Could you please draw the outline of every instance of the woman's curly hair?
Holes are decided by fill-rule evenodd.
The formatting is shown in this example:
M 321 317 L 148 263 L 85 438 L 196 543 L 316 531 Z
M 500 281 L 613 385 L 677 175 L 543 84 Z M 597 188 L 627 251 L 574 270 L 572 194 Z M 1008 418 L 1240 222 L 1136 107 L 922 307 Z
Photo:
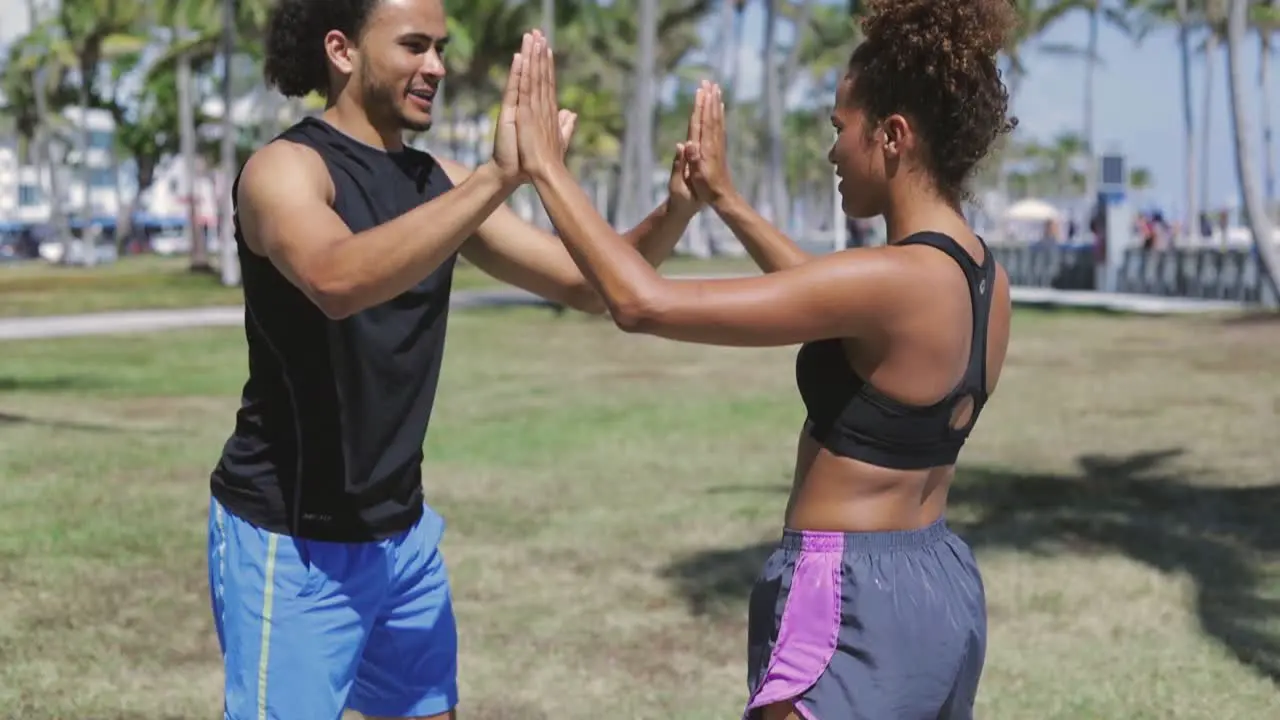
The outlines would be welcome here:
M 1016 13 L 1008 0 L 868 0 L 862 26 L 865 38 L 850 58 L 850 70 L 854 72 L 853 101 L 875 122 L 897 112 L 909 118 L 925 140 L 925 162 L 940 192 L 956 205 L 967 196 L 966 181 L 1000 135 L 1012 131 L 1018 121 L 1008 116 L 1008 93 L 999 73 L 996 57 L 1016 23 Z
M 378 0 L 277 0 L 270 11 L 265 48 L 264 75 L 265 81 L 287 97 L 303 97 L 314 91 L 326 95 L 329 89 L 328 61 L 323 40 L 330 30 L 342 31 L 348 38 L 357 39 Z

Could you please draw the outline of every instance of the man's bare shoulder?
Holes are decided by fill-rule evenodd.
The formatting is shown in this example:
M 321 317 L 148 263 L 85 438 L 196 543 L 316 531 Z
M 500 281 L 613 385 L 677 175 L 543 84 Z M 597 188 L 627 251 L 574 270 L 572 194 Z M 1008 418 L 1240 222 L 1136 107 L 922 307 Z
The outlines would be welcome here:
M 328 198 L 332 193 L 332 184 L 324 161 L 318 152 L 309 146 L 282 139 L 277 139 L 256 150 L 245 163 L 241 173 L 238 199 L 249 204 L 286 194 L 299 194 L 312 195 L 318 191 Z
M 333 183 L 323 159 L 315 149 L 294 142 L 277 139 L 254 152 L 243 167 L 236 194 L 236 211 L 245 242 L 255 254 L 266 255 L 269 248 L 287 241 L 296 234 L 297 228 L 308 225 L 316 218 L 330 215 L 334 196 Z

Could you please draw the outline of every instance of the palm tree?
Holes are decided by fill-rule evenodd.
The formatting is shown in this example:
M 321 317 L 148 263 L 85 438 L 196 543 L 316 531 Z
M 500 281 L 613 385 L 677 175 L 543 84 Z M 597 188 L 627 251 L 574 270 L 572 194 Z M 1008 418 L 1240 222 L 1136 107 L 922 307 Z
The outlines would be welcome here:
M 737 138 L 745 137 L 736 126 L 742 115 L 740 106 L 742 101 L 741 96 L 739 63 L 737 59 L 745 34 L 745 20 L 746 0 L 721 0 L 720 11 L 720 54 L 716 61 L 717 74 L 722 74 L 726 107 L 725 128 L 728 141 L 735 144 Z M 746 157 L 745 153 L 736 152 L 731 150 L 729 154 L 731 158 L 731 169 L 737 177 L 743 168 L 742 159 Z M 716 248 L 713 243 L 711 251 L 715 252 Z
M 1199 233 L 1199 215 L 1197 185 L 1197 157 L 1194 133 L 1193 102 L 1191 80 L 1191 50 L 1190 35 L 1192 23 L 1189 6 L 1189 0 L 1176 0 L 1176 17 L 1178 25 L 1181 87 L 1182 96 L 1184 168 L 1186 176 L 1184 184 L 1185 194 L 1186 221 L 1182 225 L 1186 241 Z
M 501 92 L 500 70 L 508 65 L 511 54 L 518 50 L 522 33 L 532 25 L 554 26 L 552 30 L 562 30 L 576 20 L 581 3 L 577 0 L 543 0 L 539 9 L 532 3 L 514 3 L 507 0 L 471 0 L 465 3 L 453 3 L 449 9 L 450 50 L 446 57 L 447 79 L 442 87 L 446 100 L 441 107 L 447 108 L 451 120 L 431 135 L 427 143 L 432 150 L 441 150 L 447 141 L 449 153 L 459 160 L 465 152 L 480 157 L 480 146 L 487 134 L 472 130 L 495 116 Z M 576 50 L 560 32 L 556 44 L 557 70 L 562 76 Z M 545 226 L 531 188 L 523 187 L 513 196 L 512 202 L 533 209 L 534 220 Z
M 215 24 L 216 18 L 208 0 L 163 0 L 151 7 L 153 21 L 159 26 L 169 28 L 164 40 L 167 45 L 163 53 L 148 69 L 148 83 L 154 74 L 172 71 L 176 78 L 178 114 L 179 154 L 185 188 L 187 217 L 184 229 L 189 249 L 189 271 L 199 273 L 211 272 L 206 236 L 200 227 L 195 192 L 198 165 L 195 110 L 196 106 L 193 65 L 208 52 L 209 28 Z
M 1280 270 L 1280 248 L 1276 243 L 1273 228 L 1254 174 L 1252 163 L 1253 154 L 1249 122 L 1245 107 L 1245 91 L 1244 70 L 1241 55 L 1247 32 L 1248 0 L 1230 0 L 1227 7 L 1225 33 L 1226 39 L 1230 106 L 1233 123 L 1237 178 L 1242 193 L 1255 248 L 1270 295 L 1271 305 L 1280 305 L 1280 288 L 1277 284 L 1276 272 Z
M 0 95 L 4 100 L 0 107 L 17 139 L 18 161 L 20 165 L 31 165 L 39 154 L 38 137 L 42 119 L 38 114 L 35 98 L 36 89 L 34 79 L 35 70 L 42 65 L 43 59 L 33 52 L 29 42 L 30 35 L 18 39 L 8 47 L 0 74 Z
M 455 3 L 450 7 L 449 28 L 452 43 L 446 59 L 447 77 L 442 90 L 451 98 L 446 103 L 462 122 L 465 113 L 471 113 L 473 119 L 487 116 L 498 103 L 501 87 L 495 75 L 495 69 L 507 68 L 512 53 L 518 51 L 522 34 L 536 20 L 527 3 L 512 3 L 507 0 L 470 0 L 464 3 Z M 563 2 L 554 10 L 556 24 L 562 26 L 571 21 L 573 8 Z M 567 48 L 556 47 L 558 73 L 566 61 Z
M 637 221 L 652 203 L 653 190 L 651 181 L 655 164 L 653 142 L 654 136 L 656 54 L 658 31 L 658 0 L 638 0 L 638 37 L 633 86 L 634 90 L 633 100 L 627 122 L 627 135 L 630 142 L 624 141 L 624 150 L 630 150 L 629 157 L 623 157 L 624 181 L 620 186 L 620 191 L 629 194 L 621 198 L 620 220 L 623 225 L 630 225 Z M 629 165 L 633 175 L 628 179 L 626 171 Z
M 1261 113 L 1260 120 L 1262 127 L 1263 147 L 1262 152 L 1263 158 L 1264 196 L 1268 206 L 1275 198 L 1275 155 L 1272 119 L 1270 113 L 1271 102 L 1270 81 L 1270 65 L 1274 56 L 1273 35 L 1280 26 L 1280 0 L 1270 0 L 1266 5 L 1252 6 L 1250 19 L 1258 34 L 1260 45 L 1258 80 Z
M 1064 132 L 1054 138 L 1052 144 L 1046 149 L 1045 158 L 1048 162 L 1048 172 L 1051 176 L 1058 195 L 1061 199 L 1082 191 L 1088 194 L 1090 188 L 1096 186 L 1096 181 L 1090 182 L 1090 173 L 1094 172 L 1094 164 L 1091 159 L 1092 154 L 1087 137 L 1071 132 Z M 1082 163 L 1083 169 L 1079 168 Z
M 596 31 L 591 34 L 590 47 L 606 65 L 615 67 L 624 73 L 630 90 L 622 139 L 618 206 L 613 219 L 618 225 L 629 225 L 639 220 L 652 204 L 654 174 L 656 167 L 654 148 L 654 117 L 657 107 L 656 81 L 676 68 L 685 55 L 699 45 L 698 25 L 710 7 L 711 0 L 637 0 L 637 4 L 616 0 L 590 13 L 591 22 L 597 23 Z
M 786 88 L 790 88 L 798 71 L 798 62 L 805 42 L 814 8 L 814 0 L 798 0 L 793 4 L 783 6 L 780 0 L 765 0 L 765 23 L 762 55 L 764 59 L 764 80 L 761 124 L 762 130 L 762 145 L 766 151 L 766 159 L 758 188 L 757 200 L 778 227 L 787 227 L 790 215 L 785 146 Z M 777 31 L 783 16 L 790 16 L 793 29 L 791 44 L 784 58 L 779 58 L 780 44 Z
M 790 87 L 799 80 L 802 72 L 812 88 L 818 111 L 808 109 L 788 114 L 787 122 L 787 175 L 789 186 L 801 189 L 806 202 L 813 202 L 825 211 L 822 216 L 830 218 L 833 225 L 842 226 L 845 222 L 832 169 L 819 159 L 824 158 L 831 142 L 831 131 L 826 109 L 831 106 L 838 83 L 844 75 L 851 52 L 861 40 L 861 28 L 853 13 L 857 8 L 810 3 L 808 8 L 807 27 L 797 29 L 797 44 L 792 46 L 784 78 L 784 87 Z M 802 236 L 809 234 L 808 220 L 818 215 L 812 210 L 807 210 L 798 217 L 802 225 L 795 230 Z M 833 227 L 838 242 L 841 228 Z M 824 197 L 825 203 L 816 203 L 816 197 Z
M 1211 118 L 1214 105 L 1213 90 L 1217 69 L 1215 61 L 1221 47 L 1220 42 L 1225 36 L 1229 4 L 1234 0 L 1203 0 L 1201 20 L 1207 34 L 1202 50 L 1204 58 L 1203 68 L 1205 81 L 1202 111 L 1201 142 L 1201 157 L 1203 161 L 1200 167 L 1200 205 L 1206 209 L 1212 203 L 1210 173 Z
M 1046 32 L 1065 16 L 1077 8 L 1076 0 L 1011 0 L 1019 21 L 1016 30 L 1008 37 L 1003 51 L 1004 65 L 1010 108 L 1014 107 L 1026 74 L 1024 54 L 1032 42 Z M 998 170 L 999 195 L 1004 199 L 1008 194 L 1007 174 L 1004 169 L 1006 152 L 999 152 L 996 161 L 999 165 Z
M 1086 67 L 1083 106 L 1083 118 L 1082 129 L 1085 148 L 1085 196 L 1090 203 L 1096 194 L 1096 162 L 1097 152 L 1095 126 L 1095 103 L 1096 71 L 1101 59 L 1099 50 L 1100 30 L 1104 22 L 1127 35 L 1131 34 L 1130 16 L 1136 4 L 1135 0 L 1122 0 L 1115 2 L 1100 0 L 1079 0 L 1080 8 L 1087 12 L 1089 20 L 1087 45 L 1084 52 Z
M 78 80 L 79 142 L 78 152 L 84 196 L 80 211 L 86 225 L 84 234 L 86 263 L 92 265 L 96 258 L 92 235 L 87 226 L 93 213 L 89 192 L 94 187 L 92 167 L 88 160 L 91 143 L 91 132 L 88 112 L 95 97 L 95 87 L 101 63 L 112 56 L 138 52 L 145 46 L 145 40 L 132 32 L 142 18 L 145 5 L 134 0 L 63 0 L 59 6 L 57 17 L 61 32 L 60 42 L 66 44 L 68 51 L 76 56 Z
M 809 4 L 810 12 L 808 26 L 800 36 L 800 46 L 789 60 L 795 60 L 787 72 L 784 85 L 789 85 L 798 80 L 798 71 L 803 72 L 814 86 L 815 92 L 823 96 L 820 104 L 824 106 L 832 102 L 838 81 L 842 78 L 852 51 L 861 40 L 861 28 L 859 23 L 841 7 L 821 4 Z
M 1151 189 L 1154 185 L 1154 179 L 1149 169 L 1142 167 L 1133 167 L 1129 171 L 1128 185 L 1140 201 L 1144 198 L 1146 191 Z
M 223 181 L 219 200 L 219 229 L 220 275 L 223 286 L 238 286 L 240 282 L 240 270 L 234 231 L 233 209 L 234 201 L 231 195 L 232 179 L 236 172 L 236 144 L 238 129 L 233 116 L 233 94 L 232 78 L 236 48 L 237 0 L 221 0 L 222 14 L 222 25 L 220 53 L 223 65 L 221 83 L 222 112 L 220 146 L 220 174 Z
M 65 129 L 65 124 L 56 110 L 66 106 L 70 99 L 67 90 L 70 73 L 77 63 L 65 44 L 56 41 L 57 33 L 55 24 L 39 17 L 34 1 L 30 1 L 29 8 L 32 29 L 10 46 L 0 84 L 6 98 L 6 110 L 13 116 L 21 142 L 20 146 L 41 176 L 48 172 L 47 188 L 41 182 L 42 192 L 47 191 L 50 207 L 50 222 L 58 240 L 64 242 L 70 238 L 69 220 L 63 205 L 62 167 L 66 152 L 55 158 L 58 131 Z
M 765 13 L 762 48 L 763 76 L 761 115 L 758 119 L 764 148 L 766 152 L 756 198 L 764 216 L 772 220 L 774 224 L 785 228 L 787 216 L 782 139 L 785 97 L 781 85 L 778 63 L 778 52 L 779 0 L 763 0 Z
M 1146 5 L 1135 34 L 1136 41 L 1140 42 L 1154 29 L 1167 24 L 1176 24 L 1178 36 L 1181 94 L 1184 167 L 1184 205 L 1186 222 L 1182 223 L 1183 240 L 1188 241 L 1198 234 L 1199 203 L 1198 182 L 1198 153 L 1195 136 L 1194 107 L 1194 96 L 1191 82 L 1192 60 L 1192 34 L 1196 23 L 1191 0 L 1156 0 Z
M 199 223 L 195 191 L 197 172 L 195 106 L 191 57 L 190 52 L 182 51 L 176 57 L 176 72 L 181 165 L 185 189 L 187 212 L 186 233 L 189 245 L 189 271 L 200 273 L 210 272 L 212 268 L 208 258 L 207 237 Z M 186 42 L 189 25 L 187 8 L 175 9 L 176 21 L 173 26 L 172 43 L 177 44 Z
M 136 186 L 135 194 L 123 206 L 117 239 L 118 243 L 127 242 L 133 218 L 139 210 L 142 195 L 154 183 L 155 173 L 161 161 L 179 151 L 179 110 L 177 77 L 175 68 L 164 72 L 146 75 L 136 90 L 126 91 L 123 83 L 117 83 L 111 96 L 104 100 L 104 106 L 111 113 L 116 130 L 116 143 L 121 152 L 133 162 Z M 141 56 L 135 56 L 120 75 L 130 74 L 141 65 Z M 121 65 L 129 61 L 122 58 Z
M 204 234 L 198 228 L 194 188 L 198 163 L 193 75 L 206 75 L 220 59 L 224 73 L 219 78 L 221 116 L 219 134 L 219 173 L 227 187 L 218 189 L 218 221 L 223 281 L 239 283 L 235 259 L 227 254 L 232 243 L 229 188 L 236 163 L 239 131 L 231 112 L 234 102 L 232 71 L 235 57 L 243 54 L 256 57 L 261 55 L 271 0 L 161 0 L 149 6 L 155 23 L 171 28 L 164 51 L 148 71 L 155 74 L 176 68 L 178 78 L 183 166 L 188 185 L 189 206 L 187 227 L 191 242 L 191 270 L 199 272 L 211 271 Z

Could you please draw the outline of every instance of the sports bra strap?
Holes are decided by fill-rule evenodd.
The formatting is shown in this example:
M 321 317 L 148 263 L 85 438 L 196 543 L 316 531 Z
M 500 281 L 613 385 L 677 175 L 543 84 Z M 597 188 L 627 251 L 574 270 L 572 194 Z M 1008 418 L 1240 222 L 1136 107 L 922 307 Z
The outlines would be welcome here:
M 924 245 L 939 250 L 953 259 L 965 274 L 971 302 L 972 327 L 970 357 L 963 382 L 969 382 L 976 372 L 978 386 L 976 390 L 982 399 L 986 397 L 987 381 L 986 360 L 991 298 L 995 282 L 995 263 L 990 250 L 982 239 L 977 238 L 983 249 L 983 262 L 979 265 L 966 250 L 953 238 L 941 233 L 926 231 L 914 234 L 901 241 L 897 245 Z

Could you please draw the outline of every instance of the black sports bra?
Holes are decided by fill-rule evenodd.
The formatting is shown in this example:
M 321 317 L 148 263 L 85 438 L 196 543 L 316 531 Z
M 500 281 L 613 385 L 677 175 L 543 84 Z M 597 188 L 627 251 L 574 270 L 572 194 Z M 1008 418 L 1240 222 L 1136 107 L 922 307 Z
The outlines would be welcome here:
M 832 453 L 890 469 L 915 470 L 953 464 L 977 420 L 988 397 L 986 389 L 986 357 L 991 297 L 995 276 L 995 263 L 984 242 L 984 262 L 979 266 L 955 240 L 938 232 L 921 232 L 904 239 L 899 245 L 927 245 L 947 254 L 959 264 L 967 279 L 973 316 L 971 349 L 968 365 L 958 385 L 941 400 L 927 407 L 906 405 L 883 394 L 852 371 L 839 338 L 810 342 L 802 345 L 796 360 L 796 383 L 807 410 L 810 435 Z M 952 417 L 957 404 L 967 397 L 974 401 L 970 418 L 962 427 L 952 428 Z

